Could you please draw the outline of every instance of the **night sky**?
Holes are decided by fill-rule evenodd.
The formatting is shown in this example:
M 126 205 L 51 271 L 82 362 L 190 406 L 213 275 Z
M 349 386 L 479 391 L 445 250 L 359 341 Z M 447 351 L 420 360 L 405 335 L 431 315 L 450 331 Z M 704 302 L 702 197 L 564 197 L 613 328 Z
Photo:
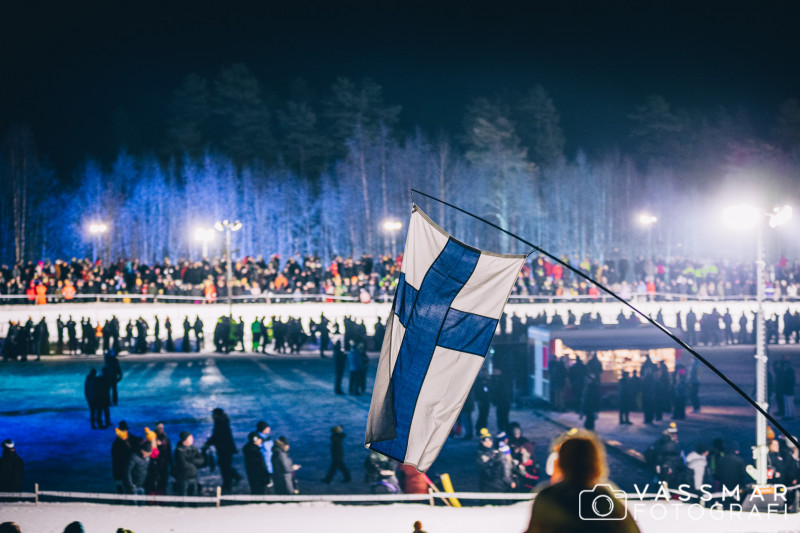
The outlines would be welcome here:
M 242 2 L 201 0 L 193 2 L 3 2 L 0 13 L 0 131 L 15 121 L 31 124 L 40 148 L 62 172 L 105 148 L 115 110 L 124 108 L 146 139 L 160 136 L 171 94 L 187 73 L 213 76 L 220 67 L 235 62 L 246 62 L 270 92 L 284 98 L 293 79 L 304 78 L 321 95 L 337 76 L 371 77 L 384 87 L 387 102 L 402 105 L 401 126 L 459 134 L 466 105 L 472 98 L 505 90 L 522 91 L 537 82 L 547 88 L 561 113 L 569 151 L 606 149 L 626 143 L 625 113 L 655 92 L 682 108 L 712 112 L 718 106 L 747 108 L 757 129 L 769 127 L 783 99 L 800 96 L 800 3 L 765 1 L 626 2 L 571 1 L 533 2 L 342 2 L 302 1 Z

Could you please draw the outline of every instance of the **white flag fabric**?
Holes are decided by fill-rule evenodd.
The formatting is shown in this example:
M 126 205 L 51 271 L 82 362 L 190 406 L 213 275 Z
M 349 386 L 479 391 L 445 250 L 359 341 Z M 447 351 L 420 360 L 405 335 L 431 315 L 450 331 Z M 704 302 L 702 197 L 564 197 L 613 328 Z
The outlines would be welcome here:
M 432 465 L 449 434 L 483 362 L 504 307 L 526 256 L 488 253 L 459 242 L 434 223 L 415 205 L 412 212 L 400 276 L 380 355 L 366 430 L 366 447 L 424 472 Z

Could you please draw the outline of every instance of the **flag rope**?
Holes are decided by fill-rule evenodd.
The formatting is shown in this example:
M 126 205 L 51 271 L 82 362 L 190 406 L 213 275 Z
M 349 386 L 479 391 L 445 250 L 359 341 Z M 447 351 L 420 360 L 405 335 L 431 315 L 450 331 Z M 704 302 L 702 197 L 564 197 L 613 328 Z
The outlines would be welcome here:
M 411 189 L 412 193 L 416 193 L 447 206 L 472 217 L 516 239 L 549 258 L 598 287 L 642 317 L 648 322 L 653 325 L 670 338 L 681 347 L 690 353 L 717 375 L 769 421 L 788 439 L 797 447 L 800 448 L 800 442 L 764 409 L 738 386 L 734 383 L 711 363 L 665 327 L 640 310 L 629 302 L 593 278 L 538 246 L 507 230 L 466 210 L 415 189 Z

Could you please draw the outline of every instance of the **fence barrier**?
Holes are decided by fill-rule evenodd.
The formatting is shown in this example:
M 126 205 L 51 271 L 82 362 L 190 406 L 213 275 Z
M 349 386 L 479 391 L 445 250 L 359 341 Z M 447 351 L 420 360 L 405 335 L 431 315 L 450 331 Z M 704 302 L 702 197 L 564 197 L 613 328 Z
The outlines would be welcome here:
M 35 492 L 0 492 L 0 501 L 17 500 L 33 500 L 37 503 L 46 498 L 67 499 L 85 501 L 109 501 L 114 503 L 135 502 L 155 502 L 171 504 L 196 503 L 219 506 L 224 502 L 259 503 L 330 502 L 334 503 L 363 502 L 428 502 L 432 504 L 435 499 L 443 500 L 453 498 L 468 500 L 507 501 L 523 501 L 535 499 L 533 493 L 490 493 L 468 492 L 434 492 L 423 494 L 369 494 L 325 495 L 314 494 L 292 495 L 222 495 L 220 486 L 216 488 L 216 496 L 135 495 L 131 494 L 80 492 L 40 490 L 37 483 Z
M 531 501 L 535 499 L 535 493 L 493 493 L 471 492 L 445 492 L 437 491 L 423 494 L 318 494 L 284 495 L 222 495 L 220 487 L 216 487 L 216 496 L 135 495 L 130 494 L 80 492 L 40 490 L 37 483 L 35 492 L 0 492 L 0 500 L 33 500 L 38 503 L 43 497 L 89 501 L 179 503 L 199 503 L 219 506 L 223 502 L 262 503 L 330 502 L 334 503 L 363 502 L 416 502 L 453 499 L 489 501 Z M 632 493 L 626 494 L 626 500 L 656 500 L 660 497 L 659 493 L 649 492 L 644 494 Z M 686 496 L 685 492 L 669 489 L 669 493 L 678 496 Z M 787 491 L 799 489 L 800 485 L 796 485 L 786 488 Z M 721 493 L 714 493 L 710 497 L 719 498 L 725 496 Z

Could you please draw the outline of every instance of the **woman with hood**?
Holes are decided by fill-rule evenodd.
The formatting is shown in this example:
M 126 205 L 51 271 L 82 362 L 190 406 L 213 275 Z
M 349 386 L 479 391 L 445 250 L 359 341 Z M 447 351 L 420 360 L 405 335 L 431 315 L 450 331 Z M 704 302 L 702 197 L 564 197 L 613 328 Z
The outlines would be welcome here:
M 288 453 L 289 449 L 289 442 L 286 437 L 282 436 L 273 444 L 272 454 L 273 474 L 276 494 L 285 494 L 283 495 L 297 494 L 298 492 L 294 478 L 294 472 L 300 468 L 300 465 L 294 465 Z

